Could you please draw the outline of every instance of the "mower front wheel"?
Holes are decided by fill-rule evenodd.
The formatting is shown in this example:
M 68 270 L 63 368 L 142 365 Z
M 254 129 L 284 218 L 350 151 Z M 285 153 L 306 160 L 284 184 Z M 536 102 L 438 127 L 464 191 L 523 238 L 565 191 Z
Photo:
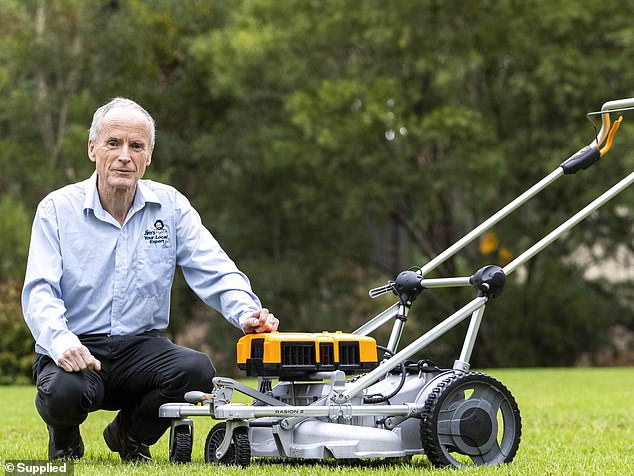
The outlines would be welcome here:
M 182 463 L 187 463 L 191 461 L 191 457 L 193 444 L 193 440 L 192 427 L 185 425 L 180 425 L 172 428 L 172 434 L 170 440 L 171 442 L 169 458 L 171 462 Z
M 232 440 L 226 453 L 220 458 L 217 457 L 216 452 L 221 445 L 226 433 L 226 422 L 221 422 L 212 427 L 207 437 L 205 445 L 205 462 L 217 465 L 233 465 L 245 467 L 250 464 L 251 452 L 250 443 L 248 435 L 248 428 L 243 426 L 236 427 L 233 431 Z

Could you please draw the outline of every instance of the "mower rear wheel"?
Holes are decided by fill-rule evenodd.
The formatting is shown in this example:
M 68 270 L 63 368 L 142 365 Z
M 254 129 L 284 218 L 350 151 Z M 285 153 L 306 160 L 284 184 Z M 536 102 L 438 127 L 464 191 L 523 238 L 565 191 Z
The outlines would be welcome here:
M 512 461 L 519 446 L 521 434 L 521 419 L 518 406 L 509 390 L 499 381 L 483 373 L 454 373 L 438 383 L 427 398 L 421 416 L 421 437 L 425 452 L 433 466 L 493 465 Z
M 216 451 L 220 446 L 226 434 L 226 423 L 222 422 L 215 425 L 208 434 L 205 445 L 205 462 L 220 465 L 235 465 L 245 467 L 250 464 L 251 452 L 250 444 L 248 434 L 248 428 L 241 426 L 234 429 L 231 443 L 225 455 L 220 458 L 216 457 Z

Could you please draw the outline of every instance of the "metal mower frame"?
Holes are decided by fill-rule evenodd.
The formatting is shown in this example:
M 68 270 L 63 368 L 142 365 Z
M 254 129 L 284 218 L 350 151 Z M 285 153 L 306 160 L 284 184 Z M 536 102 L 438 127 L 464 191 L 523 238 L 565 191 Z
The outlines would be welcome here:
M 399 296 L 396 303 L 355 330 L 353 334 L 366 336 L 390 320 L 394 322 L 381 364 L 366 374 L 349 378 L 342 370 L 309 373 L 299 380 L 281 380 L 273 386 L 271 377 L 259 377 L 259 389 L 255 390 L 229 378 L 213 378 L 214 389 L 211 393 L 189 392 L 184 396 L 187 403 L 171 403 L 160 406 L 159 417 L 171 418 L 170 461 L 190 462 L 193 442 L 193 416 L 204 416 L 223 421 L 211 428 L 205 446 L 205 462 L 248 466 L 251 457 L 317 459 L 405 458 L 425 453 L 434 466 L 490 465 L 512 461 L 520 444 L 521 422 L 519 409 L 511 393 L 502 383 L 487 375 L 470 371 L 470 360 L 487 302 L 501 293 L 507 276 L 633 183 L 633 171 L 505 266 L 488 265 L 467 277 L 425 278 L 430 272 L 562 176 L 575 173 L 592 165 L 610 150 L 613 138 L 622 120 L 611 121 L 611 114 L 634 109 L 634 98 L 606 102 L 597 113 L 603 123 L 595 139 L 566 160 L 550 173 L 418 270 L 402 271 L 395 280 L 369 291 L 372 298 L 391 292 Z M 470 286 L 476 289 L 476 297 L 401 350 L 397 351 L 409 310 L 417 296 L 425 289 Z M 470 321 L 459 357 L 450 369 L 440 369 L 427 360 L 413 362 L 408 360 L 468 317 Z M 230 402 L 235 391 L 253 398 L 253 405 Z

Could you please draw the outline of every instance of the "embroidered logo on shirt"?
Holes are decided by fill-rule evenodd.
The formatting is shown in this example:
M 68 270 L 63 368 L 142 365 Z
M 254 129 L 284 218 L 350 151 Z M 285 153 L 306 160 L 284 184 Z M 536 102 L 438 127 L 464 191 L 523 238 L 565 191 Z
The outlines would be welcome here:
M 158 219 L 153 225 L 153 228 L 149 228 L 144 231 L 144 239 L 146 244 L 153 245 L 167 245 L 169 238 L 169 233 L 162 220 Z

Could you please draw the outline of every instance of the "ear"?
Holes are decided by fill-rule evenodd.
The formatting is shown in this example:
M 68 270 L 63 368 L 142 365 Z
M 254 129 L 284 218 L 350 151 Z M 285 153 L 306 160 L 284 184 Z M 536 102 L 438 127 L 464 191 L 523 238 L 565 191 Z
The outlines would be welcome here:
M 96 156 L 94 151 L 95 145 L 91 139 L 89 139 L 88 142 L 88 156 L 91 162 L 96 162 Z
M 152 154 L 150 153 L 148 157 L 146 162 L 146 166 L 149 166 L 151 164 L 152 160 Z

